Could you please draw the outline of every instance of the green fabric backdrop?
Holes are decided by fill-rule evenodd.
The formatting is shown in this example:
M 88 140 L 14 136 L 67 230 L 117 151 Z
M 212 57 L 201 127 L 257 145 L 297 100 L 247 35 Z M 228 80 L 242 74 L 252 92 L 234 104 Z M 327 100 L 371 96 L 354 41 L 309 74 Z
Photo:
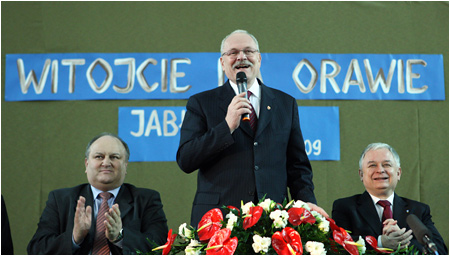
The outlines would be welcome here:
M 449 2 L 254 2 L 1 2 L 2 95 L 4 92 L 4 72 L 5 54 L 20 53 L 123 52 L 218 52 L 221 41 L 225 35 L 236 29 L 245 29 L 257 36 L 262 52 L 420 54 L 444 54 L 446 101 L 298 101 L 299 106 L 340 106 L 341 161 L 312 161 L 316 196 L 320 205 L 331 214 L 332 203 L 335 199 L 363 192 L 364 188 L 358 177 L 358 162 L 361 151 L 371 142 L 387 142 L 399 152 L 402 162 L 403 175 L 396 193 L 431 205 L 434 222 L 448 245 L 449 217 L 449 141 L 448 60 Z M 187 100 L 7 102 L 1 97 L 1 192 L 4 196 L 10 218 L 15 253 L 25 254 L 27 245 L 35 231 L 49 192 L 57 188 L 73 186 L 87 181 L 84 172 L 84 149 L 91 137 L 103 131 L 117 132 L 118 106 L 184 106 Z M 161 193 L 170 228 L 178 231 L 179 225 L 190 220 L 190 210 L 196 187 L 196 173 L 188 175 L 182 172 L 175 162 L 130 163 L 126 181 L 137 186 L 156 189 Z

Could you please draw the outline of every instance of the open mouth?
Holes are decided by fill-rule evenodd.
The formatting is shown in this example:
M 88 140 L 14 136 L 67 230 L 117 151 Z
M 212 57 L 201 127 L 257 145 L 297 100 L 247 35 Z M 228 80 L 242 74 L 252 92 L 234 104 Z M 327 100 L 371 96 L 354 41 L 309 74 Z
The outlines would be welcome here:
M 379 178 L 374 178 L 375 181 L 385 181 L 389 179 L 388 177 L 377 177 Z
M 235 66 L 235 69 L 241 70 L 239 69 L 245 69 L 250 67 L 250 65 L 242 64 L 240 65 Z

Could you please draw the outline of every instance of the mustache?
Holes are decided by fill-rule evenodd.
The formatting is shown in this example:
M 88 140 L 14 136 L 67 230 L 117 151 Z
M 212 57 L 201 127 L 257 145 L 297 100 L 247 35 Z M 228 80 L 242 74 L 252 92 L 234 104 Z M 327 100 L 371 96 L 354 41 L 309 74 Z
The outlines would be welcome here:
M 250 67 L 254 66 L 253 65 L 250 61 L 246 60 L 245 60 L 238 62 L 234 63 L 234 65 L 232 67 L 233 69 L 237 67 L 238 66 L 242 65 L 246 65 Z

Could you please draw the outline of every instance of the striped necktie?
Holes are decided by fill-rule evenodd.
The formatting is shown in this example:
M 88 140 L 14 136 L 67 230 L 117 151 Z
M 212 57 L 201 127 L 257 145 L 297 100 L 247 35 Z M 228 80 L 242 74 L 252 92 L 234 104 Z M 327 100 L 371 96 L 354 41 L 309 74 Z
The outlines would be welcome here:
M 258 119 L 256 115 L 256 113 L 252 105 L 251 106 L 252 109 L 250 115 L 249 114 L 250 119 L 250 125 L 253 131 L 256 132 L 257 127 Z M 252 92 L 248 90 L 247 93 L 248 99 L 250 99 L 250 97 L 252 94 Z
M 99 194 L 102 199 L 102 202 L 100 207 L 98 211 L 96 223 L 96 231 L 95 235 L 93 248 L 92 253 L 94 255 L 109 255 L 110 251 L 105 233 L 106 229 L 105 223 L 104 223 L 106 219 L 105 214 L 109 209 L 108 200 L 112 195 L 111 193 L 107 192 L 103 192 Z

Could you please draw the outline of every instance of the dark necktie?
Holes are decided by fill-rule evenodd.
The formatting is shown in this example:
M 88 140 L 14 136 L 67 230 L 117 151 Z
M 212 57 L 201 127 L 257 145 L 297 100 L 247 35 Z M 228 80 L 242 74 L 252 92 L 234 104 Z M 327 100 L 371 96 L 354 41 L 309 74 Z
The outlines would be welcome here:
M 257 125 L 258 119 L 256 115 L 256 113 L 252 105 L 251 106 L 252 109 L 250 115 L 249 114 L 250 119 L 250 125 L 253 131 L 256 132 Z M 252 94 L 252 92 L 248 90 L 247 93 L 248 98 L 250 101 L 250 97 Z
M 387 219 L 392 219 L 393 217 L 392 211 L 390 205 L 392 204 L 387 200 L 380 200 L 376 203 L 382 206 L 384 210 L 383 211 L 382 218 L 382 222 L 383 222 Z
M 102 199 L 102 202 L 100 207 L 98 211 L 96 223 L 96 229 L 93 248 L 92 253 L 94 255 L 109 255 L 110 251 L 105 233 L 106 227 L 104 223 L 106 219 L 105 214 L 109 209 L 108 200 L 112 195 L 111 193 L 107 192 L 103 192 L 99 194 Z

